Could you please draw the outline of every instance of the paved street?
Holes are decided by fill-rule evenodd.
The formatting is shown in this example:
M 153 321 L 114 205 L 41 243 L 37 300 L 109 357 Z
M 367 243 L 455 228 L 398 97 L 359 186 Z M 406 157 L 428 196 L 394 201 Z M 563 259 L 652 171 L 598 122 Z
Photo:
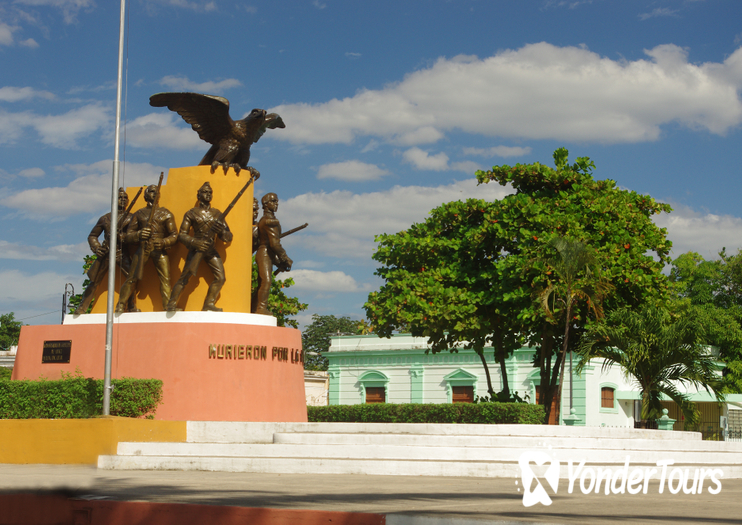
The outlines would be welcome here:
M 0 465 L 0 493 L 64 489 L 79 497 L 114 500 L 204 504 L 292 509 L 314 509 L 391 514 L 386 523 L 417 523 L 421 525 L 458 524 L 482 520 L 494 523 L 689 523 L 739 523 L 742 480 L 723 480 L 720 494 L 687 495 L 682 492 L 673 495 L 665 488 L 664 494 L 658 494 L 658 482 L 650 483 L 647 495 L 585 495 L 578 491 L 572 494 L 567 493 L 568 480 L 562 480 L 551 506 L 536 505 L 526 509 L 514 479 L 343 475 L 293 475 L 184 471 L 103 471 L 90 467 L 35 465 Z

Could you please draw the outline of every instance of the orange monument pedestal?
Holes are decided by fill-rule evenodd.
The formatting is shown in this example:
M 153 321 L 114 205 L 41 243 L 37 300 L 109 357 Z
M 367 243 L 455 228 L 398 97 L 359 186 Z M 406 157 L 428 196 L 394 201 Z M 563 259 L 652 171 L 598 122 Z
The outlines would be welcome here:
M 159 290 L 159 281 L 151 262 L 146 262 L 143 279 L 137 287 L 137 305 L 142 312 L 115 315 L 112 350 L 112 378 L 153 378 L 163 380 L 163 403 L 157 410 L 155 419 L 217 421 L 272 421 L 307 422 L 301 335 L 297 329 L 277 327 L 275 317 L 250 314 L 252 254 L 252 190 L 251 186 L 239 200 L 226 220 L 235 238 L 228 244 L 217 241 L 215 247 L 222 257 L 227 278 L 216 304 L 225 312 L 200 312 L 212 276 L 205 262 L 181 295 L 182 312 L 163 312 Z M 102 378 L 104 373 L 105 345 L 105 312 L 108 292 L 104 281 L 96 292 L 93 313 L 67 317 L 63 325 L 23 326 L 12 379 L 60 379 L 63 372 L 74 373 L 79 370 L 85 377 Z M 214 191 L 212 205 L 223 211 L 249 179 L 249 173 L 243 170 L 239 176 L 231 169 L 225 173 L 221 168 L 212 174 L 208 165 L 170 170 L 167 181 L 161 188 L 160 205 L 172 211 L 178 228 L 185 212 L 196 204 L 196 191 L 208 180 Z M 178 280 L 188 252 L 183 245 L 178 244 L 169 251 L 171 284 Z M 45 342 L 48 354 L 55 341 L 70 341 L 69 359 L 62 363 L 44 356 Z M 126 192 L 133 196 L 138 188 L 128 188 Z M 115 296 L 122 283 L 117 279 Z M 134 211 L 146 204 L 141 200 Z
M 161 379 L 163 383 L 163 403 L 157 410 L 155 418 L 166 420 L 237 421 L 277 421 L 306 422 L 307 418 L 300 331 L 276 326 L 274 317 L 243 314 L 208 312 L 150 313 L 120 314 L 114 326 L 112 372 L 112 379 L 127 377 Z M 87 314 L 74 319 L 68 316 L 64 325 L 23 326 L 12 379 L 61 379 L 62 372 L 73 373 L 79 371 L 86 377 L 102 378 L 104 369 L 105 314 Z M 43 359 L 44 341 L 71 341 L 68 364 Z

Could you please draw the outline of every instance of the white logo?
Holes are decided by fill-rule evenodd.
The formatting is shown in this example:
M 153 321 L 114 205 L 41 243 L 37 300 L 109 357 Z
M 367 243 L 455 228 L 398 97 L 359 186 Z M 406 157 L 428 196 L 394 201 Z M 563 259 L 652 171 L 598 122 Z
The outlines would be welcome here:
M 527 451 L 521 455 L 518 462 L 521 470 L 521 480 L 524 488 L 523 505 L 529 507 L 539 503 L 547 506 L 551 505 L 552 501 L 545 489 L 532 469 L 530 463 L 532 462 L 538 466 L 542 466 L 548 462 L 551 462 L 543 476 L 555 494 L 557 492 L 560 472 L 560 465 L 558 460 L 552 458 L 549 454 L 539 451 Z M 535 479 L 536 484 L 532 491 L 531 486 Z
M 599 493 L 603 490 L 605 495 L 647 493 L 650 479 L 660 480 L 658 493 L 662 494 L 666 486 L 671 494 L 678 494 L 681 490 L 685 494 L 701 494 L 705 488 L 708 493 L 715 495 L 721 491 L 722 485 L 719 478 L 723 477 L 723 470 L 719 468 L 697 468 L 693 469 L 677 467 L 669 471 L 668 467 L 674 465 L 674 460 L 661 460 L 656 462 L 656 466 L 662 468 L 642 467 L 630 468 L 630 457 L 626 456 L 623 468 L 586 467 L 584 459 L 577 463 L 570 459 L 567 463 L 568 494 L 572 494 L 577 484 L 583 494 Z M 548 507 L 553 501 L 531 466 L 542 467 L 548 463 L 547 469 L 537 469 L 556 495 L 560 476 L 560 462 L 548 453 L 541 451 L 527 451 L 522 453 L 518 461 L 521 472 L 521 481 L 523 485 L 523 505 L 528 508 L 539 503 Z

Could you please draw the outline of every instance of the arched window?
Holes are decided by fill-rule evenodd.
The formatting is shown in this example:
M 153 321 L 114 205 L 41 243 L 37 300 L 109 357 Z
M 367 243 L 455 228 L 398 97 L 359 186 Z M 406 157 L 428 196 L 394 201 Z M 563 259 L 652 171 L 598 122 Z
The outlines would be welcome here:
M 382 372 L 373 370 L 364 372 L 359 378 L 362 403 L 384 403 L 388 401 L 388 385 L 389 379 L 387 375 Z

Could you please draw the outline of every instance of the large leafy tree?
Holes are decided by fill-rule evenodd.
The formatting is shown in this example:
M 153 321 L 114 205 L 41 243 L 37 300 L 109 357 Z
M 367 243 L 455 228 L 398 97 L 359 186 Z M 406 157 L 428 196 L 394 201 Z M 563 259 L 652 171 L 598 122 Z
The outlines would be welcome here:
M 21 328 L 24 324 L 22 322 L 15 320 L 15 315 L 13 311 L 5 314 L 0 315 L 0 350 L 5 351 L 9 350 L 11 346 L 15 346 L 18 344 Z
M 364 335 L 372 332 L 372 327 L 363 320 L 353 320 L 346 316 L 338 317 L 331 315 L 325 315 L 313 314 L 311 324 L 306 327 L 302 334 L 302 344 L 305 355 L 304 369 L 309 370 L 325 371 L 328 367 L 328 359 L 322 355 L 329 350 L 331 342 L 331 336 L 340 335 Z M 319 355 L 307 355 L 308 351 Z
M 667 278 L 661 272 L 671 247 L 664 230 L 654 225 L 651 216 L 671 208 L 639 193 L 619 189 L 613 180 L 594 180 L 591 173 L 595 165 L 586 157 L 569 164 L 567 149 L 561 148 L 554 153 L 555 168 L 540 164 L 493 167 L 491 171 L 476 172 L 479 183 L 495 182 L 512 187 L 514 194 L 493 202 L 475 199 L 447 203 L 431 211 L 429 218 L 400 233 L 380 235 L 374 259 L 383 265 L 376 272 L 385 282 L 379 291 L 371 293 L 365 308 L 379 335 L 386 336 L 403 326 L 414 335 L 428 337 L 433 352 L 454 351 L 461 346 L 472 348 L 479 354 L 488 377 L 488 389 L 493 393 L 483 349 L 491 345 L 504 382 L 500 398 L 510 396 L 504 360 L 525 342 L 537 348 L 534 365 L 540 369 L 539 403 L 545 405 L 547 422 L 562 362 L 564 310 L 549 318 L 534 293 L 558 279 L 544 264 L 535 264 L 555 236 L 568 236 L 591 247 L 606 279 L 615 288 L 603 303 L 606 309 L 650 303 L 665 303 L 667 295 Z M 573 347 L 587 323 L 589 307 L 584 301 L 572 313 L 572 326 L 575 334 L 568 346 Z
M 742 393 L 742 253 L 730 256 L 723 248 L 716 260 L 706 260 L 696 252 L 688 252 L 675 259 L 670 274 L 675 300 L 672 310 L 696 320 L 703 330 L 704 342 L 719 349 L 720 359 L 726 363 L 724 371 L 724 380 L 726 392 Z
M 721 398 L 722 384 L 715 361 L 703 341 L 704 332 L 695 319 L 687 315 L 674 317 L 664 308 L 646 307 L 638 310 L 625 308 L 612 312 L 605 322 L 591 326 L 584 338 L 580 349 L 581 361 L 578 370 L 582 369 L 590 359 L 604 358 L 604 368 L 615 364 L 621 367 L 627 377 L 633 377 L 642 392 L 642 420 L 655 419 L 661 416 L 661 395 L 666 395 L 679 405 L 689 426 L 698 422 L 698 414 L 694 404 L 677 387 L 681 385 L 691 385 L 699 389 L 703 388 Z

